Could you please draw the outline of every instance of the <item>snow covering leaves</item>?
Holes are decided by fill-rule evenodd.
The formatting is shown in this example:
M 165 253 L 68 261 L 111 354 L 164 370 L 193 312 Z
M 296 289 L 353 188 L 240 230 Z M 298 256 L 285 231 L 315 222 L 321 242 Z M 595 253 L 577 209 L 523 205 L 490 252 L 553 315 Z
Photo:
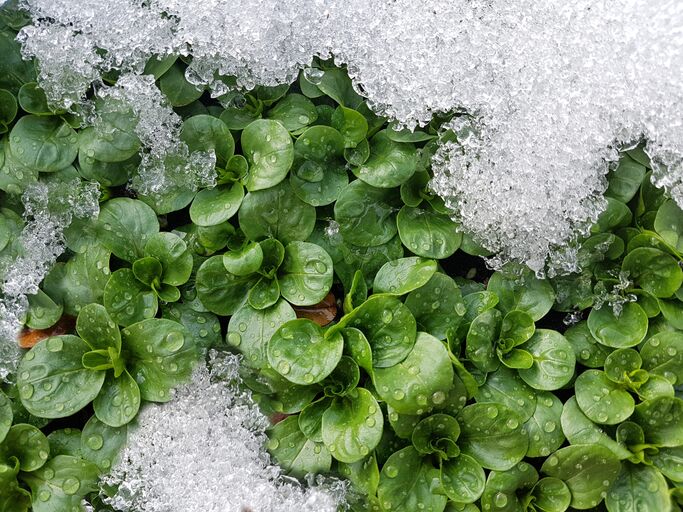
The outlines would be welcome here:
M 345 484 L 340 481 L 329 480 L 318 486 L 303 488 L 296 480 L 282 476 L 279 468 L 271 463 L 265 448 L 266 437 L 263 432 L 269 423 L 250 398 L 238 385 L 239 357 L 214 354 L 210 370 L 205 367 L 198 368 L 191 382 L 177 391 L 173 400 L 163 406 L 149 405 L 143 409 L 137 419 L 137 426 L 129 431 L 129 442 L 111 472 L 103 481 L 105 488 L 113 487 L 119 491 L 103 501 L 118 510 L 140 512 L 166 512 L 170 511 L 199 512 L 252 511 L 267 512 L 335 512 L 345 491 Z
M 225 99 L 230 88 L 288 83 L 317 55 L 347 64 L 358 91 L 366 95 L 374 108 L 410 127 L 427 123 L 438 112 L 460 111 L 472 117 L 456 117 L 451 126 L 459 138 L 442 146 L 435 159 L 435 188 L 448 202 L 455 216 L 477 239 L 500 256 L 493 265 L 512 259 L 524 261 L 539 273 L 544 271 L 547 255 L 577 238 L 606 206 L 600 195 L 605 187 L 604 176 L 616 158 L 616 149 L 645 139 L 654 167 L 653 179 L 683 206 L 683 127 L 679 119 L 683 108 L 683 4 L 675 1 L 622 0 L 598 3 L 587 0 L 535 2 L 492 0 L 402 0 L 369 4 L 363 0 L 287 2 L 256 0 L 188 2 L 182 0 L 114 1 L 28 0 L 35 22 L 20 33 L 26 55 L 39 58 L 41 84 L 53 102 L 66 106 L 78 102 L 94 79 L 113 68 L 139 74 L 149 56 L 192 55 L 185 79 L 210 89 L 213 95 Z M 577 263 L 573 251 L 565 251 L 551 263 L 551 272 L 574 269 Z

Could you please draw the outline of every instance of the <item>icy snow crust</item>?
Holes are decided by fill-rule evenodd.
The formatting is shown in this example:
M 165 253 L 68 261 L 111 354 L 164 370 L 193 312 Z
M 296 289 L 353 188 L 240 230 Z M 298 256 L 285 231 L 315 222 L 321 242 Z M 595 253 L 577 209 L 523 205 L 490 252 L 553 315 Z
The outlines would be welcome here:
M 336 512 L 345 490 L 344 482 L 329 480 L 316 487 L 304 488 L 294 480 L 281 475 L 279 468 L 271 463 L 263 447 L 266 439 L 262 433 L 269 423 L 238 385 L 237 373 L 239 364 L 238 356 L 224 355 L 213 360 L 211 372 L 205 367 L 197 369 L 191 383 L 179 389 L 171 402 L 163 405 L 146 405 L 137 418 L 135 427 L 129 431 L 129 441 L 120 459 L 103 483 L 118 487 L 118 494 L 104 500 L 117 510 L 144 512 Z
M 176 53 L 192 57 L 186 76 L 191 83 L 207 85 L 218 98 L 229 90 L 223 77 L 234 76 L 240 88 L 291 82 L 314 55 L 346 63 L 352 78 L 374 108 L 410 127 L 427 124 L 436 112 L 464 112 L 449 125 L 459 134 L 458 141 L 443 144 L 434 160 L 434 189 L 447 200 L 457 220 L 496 255 L 494 266 L 512 258 L 524 262 L 538 272 L 575 269 L 572 244 L 604 208 L 605 175 L 618 150 L 644 140 L 654 165 L 653 180 L 683 205 L 683 2 L 636 0 L 548 0 L 540 3 L 521 0 L 401 0 L 369 3 L 364 0 L 306 1 L 239 0 L 226 5 L 223 1 L 154 0 L 147 2 L 128 0 L 27 0 L 35 22 L 20 33 L 26 55 L 39 58 L 41 84 L 55 103 L 67 106 L 81 101 L 90 84 L 111 68 L 139 74 L 150 56 Z M 144 173 L 137 186 L 150 186 Z M 156 172 L 146 176 L 163 180 Z

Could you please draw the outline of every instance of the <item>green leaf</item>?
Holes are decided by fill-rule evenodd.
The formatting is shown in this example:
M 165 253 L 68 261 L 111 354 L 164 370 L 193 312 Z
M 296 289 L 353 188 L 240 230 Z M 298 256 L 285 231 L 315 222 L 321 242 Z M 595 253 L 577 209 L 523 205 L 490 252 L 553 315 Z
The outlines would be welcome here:
M 426 462 L 413 447 L 409 446 L 394 453 L 388 458 L 381 470 L 380 479 L 377 493 L 382 511 L 403 512 L 412 512 L 422 509 L 428 511 L 442 511 L 446 506 L 447 497 L 433 492 L 433 484 L 440 481 L 440 472 L 427 461 Z
M 535 325 L 533 320 L 529 314 L 519 310 L 512 310 L 506 314 L 502 321 L 500 329 L 500 338 L 503 340 L 509 340 L 512 346 L 518 346 L 529 340 L 535 334 Z
M 37 470 L 45 464 L 50 453 L 50 445 L 48 439 L 37 427 L 27 424 L 15 424 L 9 430 L 4 441 L 0 446 L 0 460 L 5 461 L 9 461 L 13 458 L 18 459 L 20 471 L 29 472 Z
M 482 494 L 484 490 L 486 481 L 484 471 L 481 466 L 474 458 L 465 454 L 461 454 L 455 458 L 443 461 L 441 462 L 441 483 L 443 490 L 449 499 L 456 501 L 458 503 L 474 503 Z
M 642 365 L 642 360 L 638 352 L 633 349 L 617 349 L 610 354 L 606 359 L 604 367 L 606 376 L 615 383 L 627 383 L 636 371 L 640 369 Z
M 285 182 L 268 189 L 248 193 L 244 199 L 238 215 L 240 228 L 250 240 L 257 241 L 267 238 L 274 238 L 286 244 L 292 241 L 307 239 L 315 225 L 316 213 L 314 207 L 300 200 L 294 193 L 289 183 Z
M 20 118 L 10 132 L 8 149 L 21 165 L 42 172 L 55 172 L 67 167 L 76 159 L 78 152 L 78 138 L 75 131 L 64 121 L 58 117 L 42 117 L 27 115 Z
M 313 243 L 296 241 L 288 244 L 285 248 L 284 259 L 278 273 L 282 296 L 293 304 L 301 306 L 313 305 L 323 300 L 330 290 L 333 276 L 333 262 L 325 250 Z
M 318 89 L 338 103 L 346 107 L 356 109 L 363 102 L 363 98 L 355 91 L 346 70 L 337 68 L 329 68 L 324 71 L 319 83 L 316 83 Z
M 127 426 L 111 427 L 98 420 L 96 416 L 92 416 L 85 425 L 80 435 L 81 451 L 83 458 L 96 464 L 102 472 L 108 472 L 116 461 L 127 440 Z
M 81 430 L 74 428 L 66 427 L 66 428 L 53 431 L 47 436 L 50 446 L 50 454 L 52 458 L 58 455 L 69 455 L 77 457 L 81 457 L 81 447 L 80 443 L 81 435 Z
M 124 185 L 133 175 L 138 168 L 140 163 L 140 156 L 136 153 L 128 159 L 120 162 L 104 162 L 89 156 L 83 151 L 79 151 L 78 162 L 79 164 L 77 169 L 80 176 L 86 179 L 99 182 L 103 186 L 108 187 Z
M 667 300 L 662 299 L 658 300 L 662 315 L 666 321 L 672 328 L 680 330 L 683 329 L 683 303 L 679 300 Z
M 296 416 L 291 416 L 272 427 L 268 433 L 269 440 L 267 446 L 269 451 L 277 463 L 289 474 L 296 477 L 302 477 L 309 473 L 323 473 L 329 471 L 331 464 L 331 454 L 322 444 L 310 440 L 300 431 Z
M 423 455 L 438 454 L 442 460 L 456 457 L 461 453 L 457 445 L 457 440 L 460 434 L 460 427 L 456 419 L 446 414 L 434 414 L 419 421 L 412 432 L 411 439 L 413 445 L 418 452 Z
M 589 444 L 601 445 L 608 449 L 620 459 L 626 459 L 631 457 L 632 453 L 622 445 L 615 441 L 585 415 L 577 404 L 575 397 L 571 397 L 564 405 L 561 418 L 562 430 L 570 443 L 574 445 Z
M 610 489 L 604 501 L 609 512 L 657 512 L 671 509 L 671 501 L 668 491 L 668 486 L 664 477 L 654 468 L 642 465 L 636 465 L 626 462 L 622 466 L 620 474 Z
M 491 372 L 497 369 L 499 364 L 494 351 L 495 344 L 499 337 L 502 323 L 502 314 L 496 309 L 488 309 L 477 316 L 471 323 L 467 332 L 466 341 L 466 355 L 472 364 L 484 372 Z
M 286 176 L 293 162 L 294 150 L 291 137 L 284 126 L 279 121 L 259 119 L 249 124 L 242 133 L 241 142 L 243 152 L 249 164 L 249 171 L 244 181 L 246 188 L 251 192 L 272 187 L 281 182 Z
M 262 264 L 264 256 L 261 245 L 256 242 L 251 242 L 246 244 L 238 250 L 230 251 L 223 254 L 223 263 L 227 271 L 234 275 L 244 277 L 254 273 L 258 271 Z
M 661 448 L 655 453 L 649 456 L 651 462 L 662 474 L 673 481 L 678 482 L 683 481 L 683 447 L 668 448 Z
M 0 390 L 0 444 L 6 436 L 12 424 L 13 416 L 12 403 L 5 393 Z
M 317 442 L 323 442 L 322 431 L 322 419 L 325 412 L 331 404 L 331 400 L 328 398 L 323 398 L 304 407 L 298 417 L 298 423 L 300 429 L 308 439 Z
M 149 238 L 159 231 L 159 224 L 156 215 L 152 209 L 143 202 L 127 198 L 113 198 L 102 205 L 97 223 L 97 237 L 99 242 L 116 256 L 131 263 L 144 256 L 144 248 Z
M 533 497 L 533 502 L 536 507 L 542 511 L 547 512 L 563 512 L 568 509 L 571 501 L 571 493 L 568 487 L 562 480 L 552 477 L 544 477 L 535 484 L 530 493 Z
M 637 345 L 644 339 L 647 332 L 648 322 L 647 316 L 641 307 L 634 303 L 629 302 L 622 305 L 622 309 L 619 315 L 615 315 L 613 308 L 606 305 L 599 309 L 592 309 L 588 317 L 587 325 L 592 335 L 602 344 L 614 348 L 625 348 Z
M 574 375 L 575 357 L 571 346 L 567 340 L 557 331 L 545 329 L 538 329 L 528 342 L 523 345 L 524 349 L 533 355 L 533 366 L 528 369 L 519 369 L 519 376 L 532 387 L 539 390 L 554 390 L 559 389 L 568 383 Z
M 397 191 L 372 187 L 360 180 L 354 180 L 341 193 L 334 207 L 335 220 L 339 223 L 339 228 L 346 242 L 356 245 L 365 247 L 383 244 L 392 239 L 397 232 L 395 217 L 395 212 L 400 200 Z
M 374 295 L 347 316 L 347 323 L 349 327 L 354 327 L 363 332 L 372 350 L 373 368 L 388 368 L 404 360 L 413 348 L 416 336 L 416 327 L 415 320 L 407 307 L 397 299 L 393 297 L 380 295 Z
M 599 233 L 611 231 L 616 228 L 628 226 L 631 222 L 632 218 L 632 214 L 627 205 L 620 201 L 606 196 L 607 203 L 607 207 L 599 216 L 596 223 L 591 228 L 591 234 Z
M 668 200 L 659 207 L 655 218 L 654 225 L 655 231 L 662 237 L 665 242 L 674 248 L 679 252 L 683 252 L 683 213 L 673 200 Z
M 97 120 L 95 126 L 85 128 L 79 132 L 78 143 L 78 151 L 86 157 L 105 162 L 121 162 L 131 159 L 139 151 L 141 143 L 136 131 L 139 119 L 132 107 L 121 100 L 109 97 L 104 99 L 100 98 L 95 100 Z
M 19 365 L 17 376 L 17 384 L 22 403 L 29 413 L 44 418 L 58 418 L 70 416 L 84 407 L 94 399 L 100 391 L 105 378 L 105 373 L 86 369 L 82 365 L 81 361 L 83 356 L 89 349 L 88 345 L 77 336 L 63 335 L 49 338 L 35 345 L 24 357 Z
M 348 148 L 355 148 L 357 144 L 364 140 L 368 132 L 368 123 L 364 116 L 355 110 L 339 105 L 335 110 L 332 116 L 332 127 L 338 130 L 342 135 L 344 139 L 344 145 Z
M 516 412 L 524 422 L 531 418 L 537 408 L 537 398 L 538 392 L 532 388 L 521 379 L 517 371 L 512 370 L 502 365 L 495 371 L 487 375 L 485 383 L 480 386 L 475 396 L 476 401 L 480 403 L 501 403 Z
M 486 510 L 491 509 L 503 512 L 516 512 L 524 509 L 523 505 L 527 500 L 527 492 L 538 480 L 538 473 L 531 465 L 524 462 L 521 463 L 510 469 L 504 472 L 492 471 L 489 474 L 484 492 L 481 498 L 481 505 Z
M 575 382 L 576 401 L 583 413 L 592 421 L 602 424 L 612 425 L 620 423 L 630 417 L 634 410 L 635 403 L 633 398 L 622 386 L 611 381 L 604 372 L 597 370 L 588 370 L 578 376 Z
M 343 308 L 345 313 L 348 313 L 367 299 L 368 293 L 368 288 L 361 270 L 357 270 L 354 274 L 350 289 L 349 289 L 344 298 Z
M 561 417 L 563 410 L 563 404 L 556 396 L 548 392 L 538 392 L 537 399 L 537 405 L 532 417 L 527 420 L 524 425 L 528 435 L 529 441 L 529 446 L 527 452 L 527 457 L 544 457 L 556 450 L 562 445 L 565 439 L 561 426 Z
M 185 69 L 178 60 L 161 77 L 159 81 L 159 87 L 173 107 L 179 107 L 187 105 L 200 98 L 204 90 L 187 81 L 185 77 Z
M 76 327 L 78 334 L 93 350 L 98 349 L 107 349 L 112 346 L 118 355 L 121 351 L 121 336 L 118 328 L 103 306 L 98 304 L 88 304 L 80 310 L 77 320 Z
M 410 292 L 425 285 L 431 278 L 437 270 L 437 263 L 433 260 L 429 260 L 418 257 L 409 257 L 391 261 L 385 264 L 380 268 L 375 277 L 373 287 L 374 293 L 386 293 L 399 296 Z
M 150 256 L 141 258 L 135 261 L 132 266 L 132 270 L 135 277 L 142 283 L 152 288 L 154 282 L 160 283 L 161 276 L 163 271 L 162 266 L 158 259 Z
M 525 270 L 518 276 L 507 277 L 499 272 L 495 272 L 488 281 L 487 290 L 493 292 L 498 296 L 500 308 L 506 313 L 515 309 L 526 312 L 537 322 L 549 312 L 555 300 L 555 293 L 548 281 L 537 279 L 530 270 Z
M 186 244 L 180 237 L 172 233 L 165 232 L 151 235 L 145 246 L 144 251 L 146 255 L 156 258 L 161 264 L 163 269 L 161 277 L 161 282 L 169 285 L 178 286 L 187 282 L 191 275 L 193 262 L 191 253 Z
M 336 162 L 320 163 L 308 159 L 299 166 L 295 166 L 290 175 L 290 184 L 294 192 L 302 201 L 313 206 L 324 206 L 332 203 L 337 200 L 342 191 L 349 184 L 348 175 L 344 166 Z
M 257 281 L 249 291 L 247 300 L 249 305 L 256 309 L 264 309 L 271 306 L 276 303 L 280 296 L 280 286 L 277 279 L 263 276 Z
M 585 367 L 594 368 L 600 368 L 603 366 L 607 356 L 611 351 L 611 349 L 597 342 L 590 332 L 586 321 L 582 321 L 565 331 L 564 336 L 569 342 L 575 353 L 576 360 Z
M 288 94 L 274 105 L 267 113 L 267 117 L 278 121 L 290 132 L 295 132 L 316 121 L 318 116 L 315 106 L 309 99 L 302 95 L 298 94 Z
M 397 142 L 423 142 L 433 140 L 437 138 L 437 135 L 429 134 L 418 129 L 400 128 L 396 122 L 391 122 L 385 132 L 390 139 Z
M 455 330 L 461 322 L 465 309 L 460 289 L 452 278 L 437 271 L 425 285 L 409 293 L 405 300 L 405 304 L 415 317 L 418 329 L 429 333 L 439 339 L 445 339 L 449 330 Z
M 320 125 L 311 127 L 302 133 L 297 140 L 294 146 L 296 155 L 308 161 L 312 161 L 322 164 L 329 163 L 342 157 L 344 149 L 344 140 L 341 134 L 335 129 L 329 126 Z
M 204 189 L 198 192 L 194 199 L 190 208 L 190 217 L 193 222 L 200 226 L 212 226 L 220 224 L 233 217 L 238 211 L 244 197 L 244 189 L 241 183 L 236 182 L 226 185 L 219 185 L 210 189 Z
M 0 488 L 4 489 L 0 498 L 0 511 L 7 512 L 27 512 L 31 506 L 31 497 L 30 493 L 20 486 L 17 480 L 17 476 L 19 472 L 19 462 L 15 460 L 9 465 L 0 462 Z
M 375 496 L 377 492 L 380 476 L 376 457 L 374 453 L 365 458 L 353 463 L 348 464 L 340 462 L 336 465 L 341 476 L 351 481 L 355 489 L 366 496 Z
M 369 375 L 373 375 L 372 358 L 372 349 L 364 334 L 359 330 L 355 328 L 346 328 L 341 331 L 345 342 L 344 349 L 344 353 L 350 356 L 356 363 L 359 367 L 364 369 Z
M 229 129 L 220 119 L 209 115 L 197 115 L 184 120 L 180 136 L 181 140 L 186 143 L 190 152 L 200 151 L 202 152 L 215 151 L 217 165 L 224 167 L 233 155 L 235 147 L 234 141 Z
M 667 379 L 672 384 L 677 385 L 683 382 L 683 334 L 676 332 L 661 332 L 649 338 L 643 345 L 640 351 L 640 355 L 643 362 L 643 368 L 651 374 L 660 375 Z
M 637 193 L 647 170 L 645 166 L 629 157 L 622 154 L 618 167 L 608 174 L 608 181 L 609 185 L 605 195 L 618 200 L 624 203 L 628 203 Z
M 358 364 L 349 356 L 343 355 L 338 364 L 331 374 L 327 377 L 323 383 L 324 392 L 327 397 L 342 397 L 347 395 L 358 386 L 360 378 L 360 370 Z
M 369 143 L 367 139 L 363 139 L 353 148 L 346 148 L 344 151 L 344 160 L 351 165 L 359 166 L 366 162 L 369 157 L 370 153 L 370 148 Z
M 0 129 L 7 132 L 7 126 L 9 126 L 16 117 L 18 110 L 17 100 L 11 92 L 4 89 L 0 89 Z
M 659 447 L 675 447 L 683 444 L 683 400 L 676 397 L 659 397 L 642 402 L 637 405 L 632 419 L 644 429 L 646 442 Z
M 453 385 L 454 371 L 446 348 L 444 344 L 429 334 L 420 332 L 417 336 L 414 346 L 408 355 L 399 363 L 387 368 L 375 367 L 374 374 L 374 384 L 381 398 L 390 405 L 398 412 L 403 414 L 420 415 L 444 403 Z
M 622 268 L 636 284 L 656 297 L 661 298 L 671 297 L 680 287 L 683 282 L 683 271 L 674 258 L 660 250 L 652 248 L 640 247 L 628 253 L 622 262 Z
M 166 305 L 162 311 L 163 318 L 176 321 L 185 326 L 191 333 L 195 341 L 200 348 L 204 350 L 217 346 L 222 342 L 222 338 L 220 322 L 218 317 L 212 313 L 206 311 L 194 301 L 192 302 L 175 303 Z M 201 309 L 203 311 L 197 311 L 193 308 Z
M 126 326 L 155 316 L 158 308 L 157 298 L 153 290 L 135 277 L 133 270 L 123 268 L 112 273 L 104 291 L 104 304 L 112 319 L 122 326 Z
M 29 114 L 42 115 L 50 115 L 53 113 L 48 104 L 47 98 L 44 90 L 39 87 L 37 83 L 33 82 L 30 82 L 23 85 L 19 90 L 17 99 L 22 109 Z M 16 113 L 16 100 L 15 102 L 15 115 Z M 10 124 L 8 122 L 4 124 Z
M 229 316 L 239 309 L 246 302 L 248 290 L 256 283 L 258 277 L 253 275 L 237 276 L 227 271 L 223 262 L 223 255 L 210 257 L 201 265 L 197 272 L 196 279 L 197 296 L 201 302 L 209 311 L 222 316 Z
M 31 328 L 36 329 L 44 329 L 52 326 L 61 318 L 63 311 L 63 306 L 57 303 L 43 291 L 39 289 L 37 294 L 27 296 L 29 307 L 27 312 L 26 325 Z
M 414 146 L 408 143 L 394 142 L 383 131 L 377 133 L 370 141 L 370 157 L 359 167 L 353 169 L 355 175 L 370 186 L 381 188 L 390 188 L 397 187 L 408 180 L 416 170 L 417 162 L 417 155 Z
M 463 453 L 472 457 L 484 468 L 502 471 L 510 469 L 522 460 L 527 451 L 528 445 L 528 438 L 519 415 L 513 410 L 500 403 L 477 403 L 465 407 L 461 412 L 458 418 L 462 431 L 458 443 Z
M 138 383 L 142 400 L 165 402 L 171 399 L 171 390 L 190 376 L 195 365 L 202 355 L 190 333 L 183 325 L 170 320 L 153 318 L 141 321 L 122 329 L 123 345 L 129 353 L 128 370 L 134 380 Z
M 59 455 L 52 459 L 40 469 L 32 473 L 23 475 L 23 478 L 31 489 L 33 501 L 33 512 L 55 512 L 69 510 L 78 510 L 81 505 L 81 500 L 87 495 L 98 490 L 97 484 L 99 475 L 98 467 L 94 464 L 80 458 L 67 455 Z
M 362 388 L 357 388 L 343 397 L 334 399 L 322 416 L 322 438 L 325 445 L 334 458 L 342 462 L 351 463 L 361 460 L 369 454 L 378 444 L 382 435 L 383 427 L 383 415 L 377 402 L 370 392 Z
M 267 347 L 267 354 L 270 365 L 288 380 L 296 384 L 309 385 L 321 381 L 333 371 L 342 356 L 343 346 L 343 337 L 338 333 L 328 337 L 323 332 L 322 328 L 315 323 L 307 319 L 299 319 L 289 321 L 278 328 L 269 341 Z
M 599 445 L 574 445 L 559 449 L 544 462 L 541 471 L 546 474 L 564 481 L 571 493 L 571 507 L 581 510 L 593 509 L 600 503 L 610 487 L 615 481 L 619 472 L 621 465 L 616 456 L 608 449 Z
M 417 255 L 429 258 L 442 259 L 449 257 L 459 248 L 462 240 L 462 234 L 457 231 L 457 224 L 447 216 L 428 209 L 411 208 L 410 206 L 403 206 L 397 215 L 397 225 L 400 238 L 404 245 L 412 252 Z
M 98 396 L 94 399 L 93 406 L 95 414 L 100 421 L 112 427 L 120 427 L 130 422 L 137 414 L 140 407 L 141 394 L 137 383 L 125 369 L 120 376 L 115 377 L 113 372 L 107 372 L 107 377 Z

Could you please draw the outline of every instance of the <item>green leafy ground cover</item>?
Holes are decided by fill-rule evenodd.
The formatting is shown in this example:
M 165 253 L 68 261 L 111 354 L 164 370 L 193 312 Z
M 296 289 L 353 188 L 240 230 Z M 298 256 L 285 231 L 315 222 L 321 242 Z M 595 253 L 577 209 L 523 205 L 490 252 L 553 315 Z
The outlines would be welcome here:
M 451 220 L 441 200 L 429 191 L 430 158 L 439 141 L 453 136 L 438 130 L 445 117 L 416 132 L 398 131 L 372 113 L 343 71 L 321 62 L 322 76 L 283 87 L 257 88 L 226 109 L 184 81 L 182 60 L 152 65 L 160 89 L 183 118 L 182 139 L 191 151 L 216 151 L 217 186 L 190 193 L 180 182 L 162 198 L 138 197 L 125 186 L 135 172 L 140 144 L 132 111 L 104 109 L 113 128 L 104 135 L 82 125 L 77 115 L 50 111 L 30 64 L 20 60 L 13 32 L 6 26 L 0 36 L 12 73 L 0 74 L 0 190 L 0 260 L 7 262 L 22 252 L 15 242 L 23 226 L 20 194 L 35 181 L 65 186 L 75 177 L 100 184 L 102 206 L 98 218 L 74 224 L 65 235 L 68 248 L 31 298 L 25 326 L 48 331 L 69 316 L 76 320 L 60 334 L 46 337 L 24 353 L 14 382 L 0 390 L 0 511 L 80 511 L 82 498 L 95 499 L 98 476 L 112 467 L 140 408 L 147 402 L 166 402 L 211 348 L 243 354 L 243 378 L 264 412 L 274 418 L 267 449 L 286 472 L 298 478 L 310 473 L 338 474 L 352 481 L 352 510 L 407 511 L 523 511 L 606 510 L 610 512 L 679 510 L 683 500 L 683 294 L 683 212 L 650 184 L 648 161 L 641 150 L 628 151 L 609 177 L 608 206 L 579 250 L 582 273 L 544 280 L 514 265 L 491 275 L 480 262 L 485 252 Z M 322 322 L 314 310 L 325 298 L 334 320 Z

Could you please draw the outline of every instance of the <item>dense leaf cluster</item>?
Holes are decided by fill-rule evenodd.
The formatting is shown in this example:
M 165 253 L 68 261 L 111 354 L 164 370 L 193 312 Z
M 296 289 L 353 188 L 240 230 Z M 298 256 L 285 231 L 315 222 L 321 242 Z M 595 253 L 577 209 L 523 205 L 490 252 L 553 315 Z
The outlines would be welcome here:
M 99 218 L 75 223 L 65 234 L 68 249 L 30 300 L 26 327 L 48 330 L 47 336 L 24 354 L 14 383 L 0 392 L 0 511 L 81 511 L 81 499 L 96 491 L 98 475 L 111 467 L 143 402 L 171 401 L 173 387 L 184 381 L 209 347 L 243 354 L 243 379 L 264 411 L 277 419 L 269 433 L 268 450 L 289 474 L 336 473 L 354 483 L 353 510 L 561 512 L 565 510 L 668 511 L 683 501 L 683 294 L 683 212 L 650 185 L 648 162 L 640 150 L 629 151 L 609 177 L 608 208 L 579 249 L 582 273 L 543 281 L 525 269 L 509 267 L 483 280 L 468 274 L 474 257 L 487 254 L 451 220 L 441 200 L 429 191 L 430 159 L 439 141 L 454 136 L 438 130 L 443 118 L 416 132 L 397 130 L 371 111 L 344 71 L 323 63 L 290 86 L 254 89 L 223 107 L 185 80 L 182 58 L 151 62 L 147 69 L 183 120 L 182 139 L 191 151 L 215 151 L 217 186 L 196 192 L 179 182 L 162 197 L 137 196 L 124 186 L 135 174 L 141 148 L 134 113 L 124 105 L 95 101 L 106 130 L 82 126 L 78 114 L 50 111 L 30 64 L 20 60 L 12 30 L 2 28 L 3 63 L 13 72 L 0 75 L 0 182 L 0 259 L 10 260 L 22 252 L 15 242 L 23 224 L 19 195 L 32 183 L 75 178 L 97 182 L 103 190 Z M 333 292 L 342 312 L 324 323 L 306 312 Z M 48 331 L 64 316 L 75 317 L 75 328 L 57 336 Z M 567 329 L 561 318 L 568 311 L 577 322 Z

